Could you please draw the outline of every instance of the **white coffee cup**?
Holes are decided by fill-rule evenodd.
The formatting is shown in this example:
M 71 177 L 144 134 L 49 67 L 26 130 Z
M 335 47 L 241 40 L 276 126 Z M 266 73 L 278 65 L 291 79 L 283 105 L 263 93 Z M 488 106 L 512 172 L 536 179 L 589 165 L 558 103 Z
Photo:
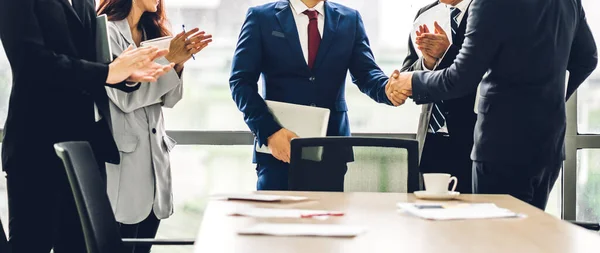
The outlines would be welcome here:
M 457 186 L 458 180 L 457 178 L 449 174 L 439 173 L 425 173 L 423 175 L 425 184 L 425 188 L 427 192 L 438 193 L 448 193 L 448 186 L 453 180 L 454 182 L 451 192 L 454 192 Z

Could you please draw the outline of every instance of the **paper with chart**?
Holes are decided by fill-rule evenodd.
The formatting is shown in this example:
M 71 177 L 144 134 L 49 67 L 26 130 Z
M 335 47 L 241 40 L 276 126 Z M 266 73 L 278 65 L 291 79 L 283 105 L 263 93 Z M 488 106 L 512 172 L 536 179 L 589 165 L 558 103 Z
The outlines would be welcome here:
M 258 218 L 305 218 L 326 219 L 332 216 L 343 216 L 345 213 L 336 211 L 316 210 L 296 209 L 267 208 L 264 208 L 247 207 L 243 208 L 240 208 L 229 214 L 235 216 L 240 216 Z
M 287 196 L 277 195 L 255 194 L 251 193 L 247 194 L 239 194 L 235 193 L 233 194 L 229 194 L 223 193 L 225 194 L 214 194 L 210 196 L 215 199 L 232 200 L 250 201 L 263 202 L 267 202 L 298 201 L 303 201 L 308 199 L 307 197 L 297 196 Z
M 290 224 L 268 223 L 261 224 L 257 224 L 247 228 L 238 231 L 238 234 L 243 235 L 259 235 L 282 236 L 306 236 L 329 237 L 354 237 L 365 232 L 364 227 L 332 224 Z
M 438 23 L 444 30 L 448 36 L 451 44 L 452 42 L 450 18 L 450 10 L 443 4 L 439 4 L 424 12 L 414 21 L 413 25 L 413 29 L 411 33 L 411 40 L 415 49 L 420 58 L 422 56 L 422 52 L 418 48 L 415 42 L 416 40 L 416 32 L 419 31 L 419 26 L 423 25 L 427 25 L 431 33 L 434 33 L 435 25 L 434 27 L 434 22 L 438 22 Z
M 475 204 L 463 203 L 440 203 L 424 202 L 422 203 L 398 203 L 397 206 L 402 210 L 410 214 L 424 219 L 433 220 L 455 220 L 478 219 L 507 218 L 514 218 L 525 217 L 524 215 L 510 211 L 510 210 L 498 207 L 492 203 L 479 203 Z

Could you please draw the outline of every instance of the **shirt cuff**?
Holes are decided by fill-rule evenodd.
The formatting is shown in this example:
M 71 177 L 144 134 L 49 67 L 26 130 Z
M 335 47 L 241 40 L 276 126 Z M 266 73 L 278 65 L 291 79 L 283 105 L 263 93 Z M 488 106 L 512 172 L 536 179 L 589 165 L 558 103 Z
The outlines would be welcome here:
M 140 82 L 137 83 L 125 82 L 125 85 L 128 87 L 134 87 L 138 85 L 139 83 Z
M 425 62 L 424 57 L 421 61 L 423 70 L 431 71 L 431 69 L 429 69 L 425 64 Z M 436 65 L 437 67 L 437 63 L 436 61 Z

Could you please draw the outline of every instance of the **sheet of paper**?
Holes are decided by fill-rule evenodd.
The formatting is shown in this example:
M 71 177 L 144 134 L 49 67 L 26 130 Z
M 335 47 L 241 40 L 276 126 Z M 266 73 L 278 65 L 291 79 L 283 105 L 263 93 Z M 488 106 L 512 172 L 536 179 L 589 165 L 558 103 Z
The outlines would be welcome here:
M 421 25 L 426 25 L 431 33 L 434 33 L 435 25 L 434 27 L 434 22 L 438 22 L 438 23 L 444 30 L 448 36 L 451 44 L 452 42 L 450 19 L 450 12 L 448 8 L 443 4 L 439 4 L 434 7 L 424 12 L 414 21 L 413 25 L 413 29 L 411 33 L 411 38 L 414 47 L 420 58 L 422 55 L 421 51 L 418 48 L 415 42 L 416 40 L 416 33 Z
M 413 215 L 424 219 L 435 220 L 453 220 L 476 219 L 508 218 L 514 218 L 523 217 L 525 216 L 506 209 L 497 207 L 495 204 L 491 203 L 472 204 L 460 203 L 411 203 L 398 203 L 397 206 L 401 209 Z
M 270 195 L 259 194 L 255 194 L 249 193 L 251 194 L 215 194 L 211 196 L 212 198 L 228 200 L 241 200 L 248 201 L 269 202 L 292 201 L 300 201 L 307 200 L 307 197 L 295 196 Z
M 243 235 L 259 235 L 282 236 L 307 236 L 330 237 L 354 237 L 365 232 L 364 228 L 356 226 L 341 225 L 333 224 L 280 224 L 264 223 L 262 224 L 257 224 L 247 228 L 238 231 L 238 234 Z
M 141 42 L 140 46 L 143 47 L 154 46 L 158 48 L 159 49 L 168 49 L 170 45 L 171 39 L 172 41 L 172 36 L 166 36 L 164 37 L 156 38 L 151 40 L 143 41 Z
M 254 208 L 251 207 L 247 208 L 242 208 L 235 211 L 230 215 L 250 217 L 259 218 L 308 218 L 325 219 L 331 216 L 341 216 L 345 214 L 342 212 L 337 212 L 322 210 L 289 209 L 265 208 Z

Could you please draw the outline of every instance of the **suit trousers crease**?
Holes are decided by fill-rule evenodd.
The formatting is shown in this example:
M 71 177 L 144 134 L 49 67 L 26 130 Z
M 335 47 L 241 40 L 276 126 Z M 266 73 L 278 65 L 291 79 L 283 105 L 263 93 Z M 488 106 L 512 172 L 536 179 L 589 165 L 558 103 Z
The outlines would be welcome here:
M 458 182 L 456 190 L 462 193 L 472 193 L 472 162 L 470 155 L 472 146 L 463 145 L 464 140 L 453 140 L 450 136 L 440 133 L 433 134 L 428 132 L 425 142 L 421 162 L 419 168 L 421 173 L 447 173 L 458 178 Z
M 485 162 L 475 161 L 473 164 L 474 192 L 478 194 L 508 194 L 540 209 L 545 210 L 548 201 L 549 195 L 560 173 L 562 165 L 562 161 L 545 165 L 527 164 L 506 164 L 495 162 Z

